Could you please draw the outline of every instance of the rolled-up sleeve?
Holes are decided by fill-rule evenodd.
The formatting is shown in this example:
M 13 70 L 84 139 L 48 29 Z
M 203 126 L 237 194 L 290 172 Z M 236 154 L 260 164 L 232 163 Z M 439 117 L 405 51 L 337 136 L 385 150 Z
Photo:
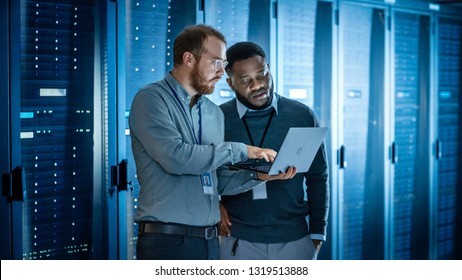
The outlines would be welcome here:
M 234 171 L 235 170 L 230 170 L 226 167 L 222 167 L 217 170 L 218 178 L 219 178 L 218 189 L 220 195 L 236 195 L 236 194 L 248 191 L 264 183 L 266 181 L 258 180 L 256 172 L 244 170 Z

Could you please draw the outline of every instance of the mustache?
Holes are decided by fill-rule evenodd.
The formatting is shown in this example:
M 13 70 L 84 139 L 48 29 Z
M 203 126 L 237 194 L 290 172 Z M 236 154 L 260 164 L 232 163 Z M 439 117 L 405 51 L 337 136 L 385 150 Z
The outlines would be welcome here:
M 222 76 L 216 76 L 209 80 L 210 81 L 215 81 L 216 79 L 217 83 L 220 79 L 221 81 Z
M 263 93 L 268 94 L 268 89 L 263 87 L 257 90 L 252 91 L 250 94 L 251 97 L 253 97 L 257 95 L 263 94 L 265 94 Z

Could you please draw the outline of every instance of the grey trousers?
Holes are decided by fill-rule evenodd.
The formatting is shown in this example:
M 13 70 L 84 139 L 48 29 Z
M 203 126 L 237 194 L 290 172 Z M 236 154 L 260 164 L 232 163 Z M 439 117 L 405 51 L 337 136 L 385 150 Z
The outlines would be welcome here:
M 220 252 L 222 260 L 316 260 L 318 253 L 314 244 L 310 237 L 306 236 L 300 239 L 286 243 L 269 243 L 271 244 L 250 242 L 245 240 L 239 239 L 233 255 L 232 253 L 236 238 L 231 236 L 229 237 L 220 236 Z

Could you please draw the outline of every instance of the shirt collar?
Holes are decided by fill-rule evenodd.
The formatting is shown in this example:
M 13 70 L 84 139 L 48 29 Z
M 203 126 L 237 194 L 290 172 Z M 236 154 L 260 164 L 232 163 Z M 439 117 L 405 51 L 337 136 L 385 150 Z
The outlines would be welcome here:
M 236 98 L 236 103 L 237 109 L 239 116 L 240 120 L 244 116 L 247 111 L 251 111 L 249 112 L 255 111 L 259 111 L 257 110 L 249 109 Z M 278 114 L 278 108 L 277 103 L 278 105 L 279 95 L 275 92 L 273 92 L 273 98 L 270 106 L 263 110 L 267 110 L 271 108 L 271 107 L 274 108 L 276 115 Z

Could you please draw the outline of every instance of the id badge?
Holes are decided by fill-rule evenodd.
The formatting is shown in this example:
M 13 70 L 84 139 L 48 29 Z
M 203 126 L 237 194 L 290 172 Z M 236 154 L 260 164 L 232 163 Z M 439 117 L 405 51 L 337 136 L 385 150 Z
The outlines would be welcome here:
M 214 193 L 212 177 L 212 174 L 209 172 L 205 172 L 207 173 L 201 174 L 201 181 L 204 193 L 205 194 L 209 195 L 213 195 Z
M 252 189 L 253 199 L 253 200 L 266 199 L 267 199 L 267 192 L 266 183 L 263 183 Z

